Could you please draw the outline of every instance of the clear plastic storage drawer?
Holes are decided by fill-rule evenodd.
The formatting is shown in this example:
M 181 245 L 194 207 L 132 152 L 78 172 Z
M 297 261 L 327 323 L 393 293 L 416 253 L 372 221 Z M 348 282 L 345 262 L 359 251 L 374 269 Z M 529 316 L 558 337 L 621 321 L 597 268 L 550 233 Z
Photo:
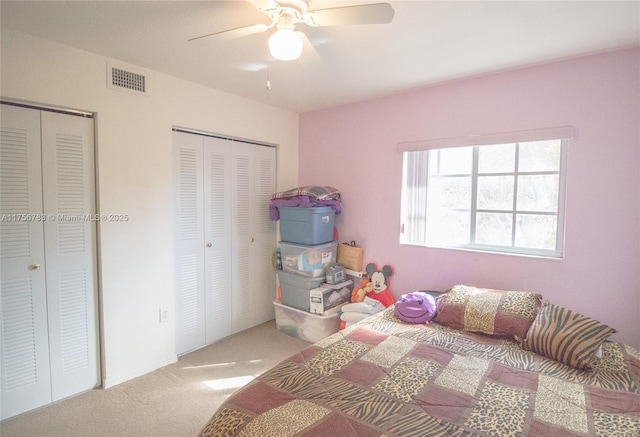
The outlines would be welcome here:
M 333 241 L 325 244 L 310 246 L 280 242 L 281 255 L 283 270 L 309 277 L 315 278 L 324 276 L 326 267 L 336 262 L 337 246 L 337 241 Z

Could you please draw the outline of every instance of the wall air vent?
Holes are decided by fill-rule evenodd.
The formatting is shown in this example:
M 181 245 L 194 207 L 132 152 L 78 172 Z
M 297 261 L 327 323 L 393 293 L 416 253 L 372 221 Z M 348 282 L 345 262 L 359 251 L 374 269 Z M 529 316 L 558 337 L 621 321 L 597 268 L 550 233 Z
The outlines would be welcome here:
M 117 66 L 107 63 L 107 85 L 109 88 L 132 92 L 138 94 L 146 94 L 148 91 L 148 82 L 145 74 L 138 72 L 131 71 L 132 68 L 120 66 Z
M 112 68 L 112 85 L 122 87 L 133 90 L 141 92 L 145 92 L 145 76 L 134 73 L 116 68 Z

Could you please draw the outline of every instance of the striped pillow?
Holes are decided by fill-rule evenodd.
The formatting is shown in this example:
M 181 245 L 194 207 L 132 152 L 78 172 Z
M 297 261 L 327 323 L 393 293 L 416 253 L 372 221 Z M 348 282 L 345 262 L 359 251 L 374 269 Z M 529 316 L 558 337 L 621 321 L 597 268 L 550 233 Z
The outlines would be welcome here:
M 587 369 L 589 362 L 606 338 L 618 331 L 600 322 L 565 308 L 546 302 L 541 309 L 531 326 L 522 344 L 523 348 L 545 356 L 577 369 Z

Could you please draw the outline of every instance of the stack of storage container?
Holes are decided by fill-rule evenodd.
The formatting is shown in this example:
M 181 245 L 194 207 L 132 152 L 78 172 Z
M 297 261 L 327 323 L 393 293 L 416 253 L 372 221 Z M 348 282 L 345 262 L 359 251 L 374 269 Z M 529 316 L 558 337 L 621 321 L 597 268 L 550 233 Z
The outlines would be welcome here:
M 310 292 L 320 286 L 325 280 L 325 269 L 336 262 L 337 248 L 337 241 L 334 241 L 334 231 L 335 211 L 330 207 L 281 207 L 279 211 L 281 240 L 279 246 L 282 270 L 278 270 L 281 296 L 281 302 L 274 302 L 277 328 L 288 334 L 311 342 L 315 342 L 339 330 L 340 321 L 337 314 L 327 315 L 310 314 Z

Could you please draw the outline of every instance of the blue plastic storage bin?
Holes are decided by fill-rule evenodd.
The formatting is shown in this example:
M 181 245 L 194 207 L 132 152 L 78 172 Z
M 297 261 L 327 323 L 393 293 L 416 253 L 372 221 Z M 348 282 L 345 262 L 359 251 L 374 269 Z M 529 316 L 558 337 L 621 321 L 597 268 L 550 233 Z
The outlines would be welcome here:
M 281 290 L 282 304 L 308 312 L 310 309 L 310 290 L 319 287 L 325 279 L 324 277 L 314 278 L 304 276 L 294 273 L 282 271 L 277 272 Z
M 335 215 L 335 211 L 330 207 L 312 207 L 308 208 L 294 207 L 279 207 L 280 221 L 280 227 L 281 241 L 306 245 L 316 245 L 326 243 L 333 241 Z

